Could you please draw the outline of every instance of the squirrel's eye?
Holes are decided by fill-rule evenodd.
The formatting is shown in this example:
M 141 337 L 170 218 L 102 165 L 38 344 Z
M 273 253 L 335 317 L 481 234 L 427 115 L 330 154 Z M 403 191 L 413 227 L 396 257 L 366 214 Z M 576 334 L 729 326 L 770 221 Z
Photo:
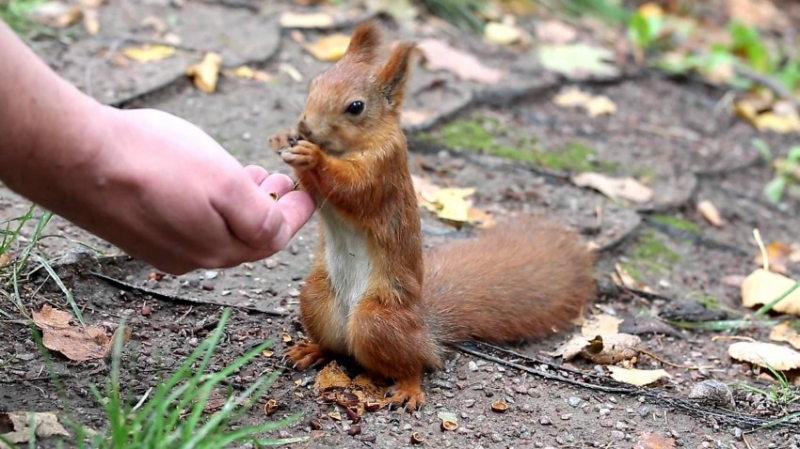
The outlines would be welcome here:
M 365 107 L 364 102 L 360 101 L 354 101 L 348 105 L 346 109 L 346 113 L 353 115 L 357 115 L 361 114 L 364 110 Z

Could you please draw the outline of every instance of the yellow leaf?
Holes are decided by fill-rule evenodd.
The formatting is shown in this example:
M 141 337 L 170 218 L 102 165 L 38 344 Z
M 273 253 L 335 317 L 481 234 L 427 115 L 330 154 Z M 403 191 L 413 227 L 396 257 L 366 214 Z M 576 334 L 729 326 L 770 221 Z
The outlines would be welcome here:
M 317 374 L 314 385 L 314 390 L 321 391 L 337 388 L 344 388 L 350 386 L 351 382 L 350 378 L 341 368 L 336 361 L 332 361 L 327 365 Z
M 125 56 L 138 62 L 147 62 L 160 60 L 168 58 L 175 54 L 175 48 L 169 46 L 157 44 L 147 44 L 137 47 L 128 47 L 122 51 Z
M 300 14 L 287 11 L 282 14 L 280 18 L 280 25 L 285 28 L 330 28 L 334 23 L 333 17 L 329 14 L 323 12 L 317 13 Z
M 581 107 L 590 113 L 588 114 L 593 117 L 604 114 L 612 114 L 616 112 L 616 106 L 607 96 L 595 96 L 584 92 L 574 88 L 570 88 L 559 94 L 553 100 L 554 104 L 564 107 Z
M 744 361 L 766 368 L 770 367 L 779 371 L 785 371 L 800 368 L 800 353 L 790 348 L 774 344 L 761 342 L 738 342 L 731 345 L 728 350 L 729 356 L 737 360 Z
M 612 378 L 618 381 L 634 385 L 641 386 L 647 385 L 655 382 L 663 378 L 667 378 L 671 377 L 664 369 L 650 370 L 644 370 L 628 368 L 624 368 L 616 366 L 608 366 Z
M 789 109 L 778 113 L 773 110 L 759 113 L 757 108 L 750 101 L 744 100 L 734 102 L 734 109 L 737 115 L 744 119 L 759 130 L 766 131 L 773 131 L 779 133 L 783 133 L 800 132 L 800 117 L 795 109 Z
M 783 275 L 769 271 L 760 268 L 754 271 L 743 280 L 741 287 L 742 302 L 744 306 L 749 307 L 766 304 L 778 298 L 795 285 L 795 281 Z M 800 287 L 774 306 L 774 310 L 778 312 L 800 315 Z
M 484 38 L 490 42 L 502 45 L 510 45 L 522 40 L 523 38 L 523 33 L 518 27 L 497 22 L 490 22 L 485 25 L 484 34 Z
M 342 33 L 337 33 L 322 37 L 312 44 L 305 45 L 305 49 L 317 59 L 323 61 L 337 61 L 344 55 L 348 47 L 350 40 L 350 36 Z
M 640 6 L 637 11 L 641 15 L 646 18 L 655 17 L 660 17 L 664 15 L 664 12 L 661 6 L 657 4 L 652 2 L 648 2 Z
M 187 75 L 192 78 L 195 86 L 199 89 L 207 93 L 212 93 L 215 91 L 221 65 L 222 59 L 221 55 L 213 52 L 208 52 L 201 62 L 190 66 L 187 70 Z
M 435 202 L 442 207 L 436 212 L 440 218 L 460 223 L 464 223 L 469 221 L 469 212 L 470 204 L 465 198 L 474 193 L 475 188 L 446 188 L 441 189 L 434 193 Z

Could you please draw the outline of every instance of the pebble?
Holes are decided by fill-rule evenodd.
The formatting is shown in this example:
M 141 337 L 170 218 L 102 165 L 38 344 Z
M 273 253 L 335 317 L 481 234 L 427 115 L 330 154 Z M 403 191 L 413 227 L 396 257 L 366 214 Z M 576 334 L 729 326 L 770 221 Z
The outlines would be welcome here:
M 207 270 L 209 271 L 205 271 L 204 276 L 205 279 L 210 280 L 214 279 L 219 275 L 219 271 L 215 270 Z
M 144 305 L 141 309 L 141 315 L 146 316 L 147 316 L 151 315 L 152 311 L 151 307 L 148 305 Z
M 210 291 L 214 290 L 215 286 L 216 285 L 212 282 L 210 281 L 206 281 L 201 283 L 201 287 L 203 290 Z
M 200 286 L 200 281 L 197 279 L 190 279 L 188 282 L 189 286 L 194 287 L 196 287 L 195 288 Z
M 577 407 L 582 403 L 582 399 L 578 397 L 574 396 L 572 396 L 568 398 L 568 404 L 573 407 Z
M 491 436 L 492 441 L 496 443 L 499 443 L 503 441 L 502 437 L 501 435 L 497 433 L 493 433 Z
M 265 264 L 265 265 L 267 269 L 272 269 L 276 268 L 279 264 L 279 263 L 276 259 L 270 258 L 271 259 L 266 259 Z
M 468 364 L 468 368 L 469 370 L 474 372 L 478 370 L 479 368 L 476 362 L 472 361 L 471 360 Z
M 707 379 L 693 386 L 689 396 L 690 399 L 698 399 L 708 404 L 723 406 L 732 406 L 734 403 L 732 391 L 725 383 L 712 379 Z
M 625 439 L 625 433 L 621 431 L 617 430 L 613 430 L 615 431 L 610 432 L 610 438 L 613 440 L 617 441 L 621 441 Z
M 252 138 L 251 133 L 247 132 L 244 132 L 242 135 L 242 139 L 246 141 L 248 141 Z
M 539 423 L 541 425 L 552 425 L 552 422 L 550 418 L 546 416 L 542 416 L 541 418 L 540 416 Z
M 567 414 L 563 414 L 560 416 L 561 420 L 562 420 L 566 421 L 571 419 L 572 415 L 573 414 L 568 413 Z

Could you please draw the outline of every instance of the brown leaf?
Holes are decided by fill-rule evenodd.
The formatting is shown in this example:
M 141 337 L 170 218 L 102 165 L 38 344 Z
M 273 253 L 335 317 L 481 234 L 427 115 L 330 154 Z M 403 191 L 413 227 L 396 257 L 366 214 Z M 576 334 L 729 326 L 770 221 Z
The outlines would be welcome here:
M 581 332 L 584 337 L 593 338 L 599 335 L 605 335 L 618 334 L 619 326 L 623 321 L 622 319 L 606 314 L 601 314 L 592 317 L 586 321 L 582 327 Z
M 11 443 L 28 443 L 31 436 L 42 438 L 46 438 L 54 436 L 70 436 L 66 430 L 59 422 L 56 414 L 49 412 L 10 412 L 6 413 L 0 413 L 0 421 L 9 421 L 14 431 L 0 435 Z M 6 447 L 1 440 L 0 447 Z M 33 429 L 28 427 L 32 421 Z
M 641 341 L 640 337 L 628 334 L 611 334 L 613 335 L 598 336 L 589 341 L 589 345 L 584 348 L 581 352 L 581 356 L 597 364 L 609 365 L 633 358 L 639 353 L 637 348 Z
M 442 70 L 449 71 L 462 80 L 466 80 L 489 84 L 497 84 L 502 79 L 502 71 L 487 67 L 482 64 L 479 59 L 472 55 L 454 48 L 442 41 L 437 39 L 425 39 L 419 43 L 418 47 L 422 52 L 426 61 L 427 66 L 431 71 Z
M 674 438 L 664 437 L 660 435 L 648 432 L 644 432 L 639 435 L 639 438 L 635 444 L 633 449 L 673 449 L 677 446 Z
M 86 327 L 74 327 L 69 325 L 72 316 L 67 312 L 57 310 L 45 304 L 40 312 L 32 311 L 34 322 L 43 332 L 42 340 L 45 347 L 61 353 L 68 358 L 75 361 L 83 361 L 103 358 L 109 352 L 112 341 L 103 328 L 90 326 Z
M 769 338 L 774 341 L 787 342 L 795 348 L 800 350 L 800 332 L 794 327 L 789 324 L 784 322 L 773 327 L 770 333 Z
M 335 388 L 345 388 L 351 384 L 351 379 L 341 368 L 335 360 L 327 365 L 317 374 L 314 385 L 314 389 L 321 392 Z
M 782 274 L 787 274 L 788 270 L 786 265 L 790 262 L 791 257 L 794 251 L 791 245 L 778 241 L 774 242 L 771 242 L 765 246 L 770 270 Z M 759 251 L 753 262 L 759 266 L 764 266 L 763 254 Z
M 649 201 L 653 198 L 653 193 L 651 189 L 632 178 L 612 178 L 599 173 L 585 172 L 573 177 L 573 183 L 580 187 L 590 187 L 599 191 L 610 198 L 620 198 L 639 203 L 643 203 Z
M 718 227 L 722 227 L 724 223 L 718 210 L 714 204 L 707 200 L 703 200 L 697 204 L 697 210 L 708 222 L 714 226 Z
M 780 10 L 773 4 L 771 0 L 727 0 L 727 11 L 730 19 L 740 21 L 748 26 L 771 28 L 782 26 L 786 23 L 786 19 Z
M 731 357 L 740 361 L 745 361 L 766 368 L 770 367 L 779 371 L 786 371 L 800 368 L 800 353 L 790 348 L 770 343 L 760 342 L 750 342 L 745 341 L 733 343 L 729 348 L 728 352 Z

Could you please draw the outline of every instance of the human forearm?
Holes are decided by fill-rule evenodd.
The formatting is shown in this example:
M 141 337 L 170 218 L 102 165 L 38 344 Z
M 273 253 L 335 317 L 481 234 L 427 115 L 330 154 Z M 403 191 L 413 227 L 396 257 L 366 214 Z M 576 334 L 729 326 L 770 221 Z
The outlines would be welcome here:
M 101 111 L 105 108 L 59 77 L 2 22 L 0 23 L 0 83 L 0 123 L 4 124 L 0 139 L 0 179 L 11 188 L 37 202 L 47 204 L 55 200 L 58 193 L 53 191 L 66 186 L 56 186 L 73 176 L 81 176 L 81 167 L 90 163 L 100 149 L 104 128 L 100 122 L 105 116 Z M 30 182 L 29 177 L 37 177 L 37 182 Z

